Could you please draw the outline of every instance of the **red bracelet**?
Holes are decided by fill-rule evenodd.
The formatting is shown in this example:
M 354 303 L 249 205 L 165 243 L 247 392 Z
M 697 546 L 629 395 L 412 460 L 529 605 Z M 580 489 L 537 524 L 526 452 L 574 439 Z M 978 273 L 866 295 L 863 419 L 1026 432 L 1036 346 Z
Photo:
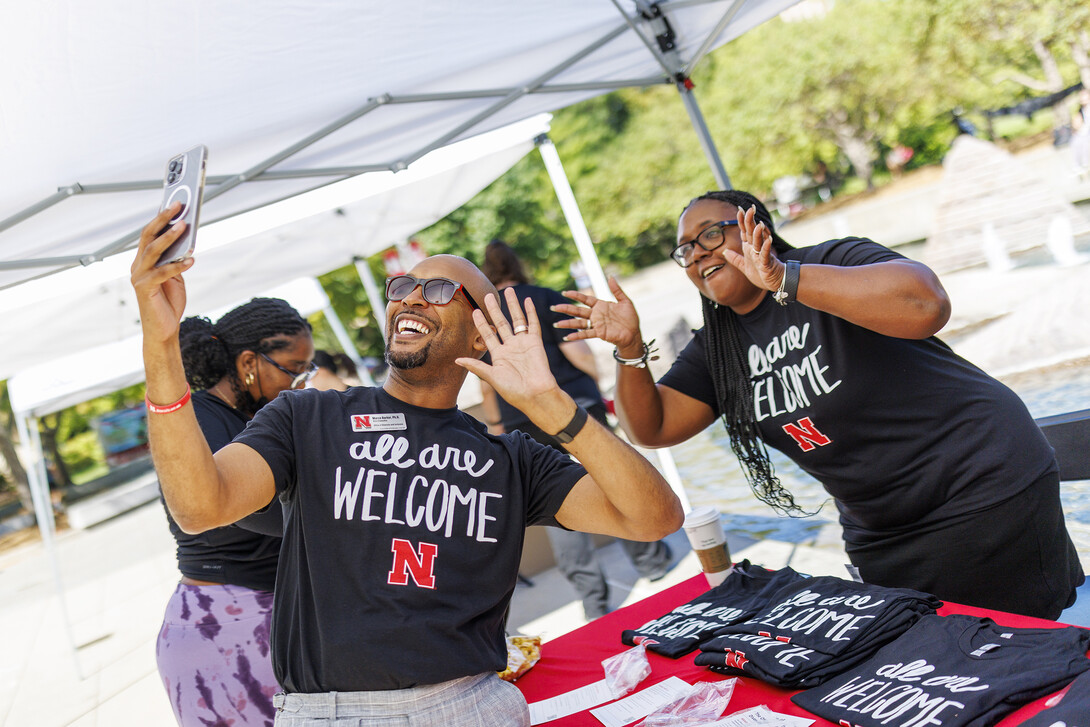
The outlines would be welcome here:
M 147 410 L 152 413 L 159 414 L 168 414 L 181 409 L 184 405 L 190 401 L 191 395 L 191 389 L 187 384 L 187 390 L 183 396 L 177 401 L 171 404 L 164 406 L 160 406 L 153 403 L 146 396 L 145 399 Z

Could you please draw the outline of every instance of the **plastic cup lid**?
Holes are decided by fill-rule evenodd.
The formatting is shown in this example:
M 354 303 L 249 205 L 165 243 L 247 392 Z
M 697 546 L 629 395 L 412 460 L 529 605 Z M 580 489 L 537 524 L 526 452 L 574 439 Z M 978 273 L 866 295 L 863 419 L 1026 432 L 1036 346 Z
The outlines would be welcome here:
M 694 528 L 720 521 L 720 513 L 714 507 L 708 506 L 703 506 L 693 509 L 686 515 L 683 526 L 685 528 Z

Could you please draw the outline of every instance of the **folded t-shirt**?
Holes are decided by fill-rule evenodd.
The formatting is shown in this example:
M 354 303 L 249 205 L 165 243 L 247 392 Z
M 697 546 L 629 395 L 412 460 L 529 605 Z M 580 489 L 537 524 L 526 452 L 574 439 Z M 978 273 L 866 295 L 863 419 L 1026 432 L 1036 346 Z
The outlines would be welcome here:
M 644 644 L 648 650 L 672 658 L 678 658 L 696 649 L 700 642 L 722 627 L 742 621 L 756 614 L 782 586 L 807 578 L 788 567 L 773 572 L 745 560 L 735 566 L 722 583 L 687 603 L 637 628 L 622 631 L 622 642 L 628 645 Z
M 940 724 L 944 727 L 990 727 L 1020 706 L 1056 690 L 1090 668 L 1086 653 L 1090 645 L 1090 631 L 1073 627 L 1052 629 L 1003 627 L 989 619 L 963 615 L 925 616 L 899 638 L 880 649 L 871 659 L 819 686 L 791 697 L 801 707 L 828 720 L 860 727 L 888 727 L 892 724 Z

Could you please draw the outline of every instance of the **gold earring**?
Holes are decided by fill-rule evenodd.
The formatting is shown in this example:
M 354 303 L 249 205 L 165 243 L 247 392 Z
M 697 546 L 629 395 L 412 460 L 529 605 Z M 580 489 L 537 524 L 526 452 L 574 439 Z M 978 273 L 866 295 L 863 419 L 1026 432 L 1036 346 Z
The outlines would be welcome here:
M 249 372 L 246 376 L 245 383 L 247 386 L 251 386 L 254 383 L 255 377 L 253 372 Z

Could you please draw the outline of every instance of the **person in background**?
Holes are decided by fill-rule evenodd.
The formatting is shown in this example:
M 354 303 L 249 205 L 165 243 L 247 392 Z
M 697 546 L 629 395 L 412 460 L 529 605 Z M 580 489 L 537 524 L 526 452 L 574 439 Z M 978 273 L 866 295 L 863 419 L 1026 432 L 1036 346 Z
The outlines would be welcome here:
M 156 646 L 157 667 L 180 727 L 204 727 L 211 724 L 273 725 L 273 695 L 281 690 L 273 674 L 269 642 L 271 613 L 283 522 L 280 504 L 272 501 L 265 510 L 240 523 L 193 534 L 182 531 L 167 509 L 168 526 L 177 544 L 177 558 L 181 579 L 168 603 Z M 310 325 L 288 302 L 272 298 L 257 298 L 224 314 L 216 323 L 202 317 L 189 317 L 179 324 L 179 344 L 186 380 L 192 388 L 192 408 L 210 450 L 217 451 L 239 434 L 257 411 L 283 391 L 301 387 L 315 372 Z M 150 415 L 157 415 L 161 408 L 149 403 Z
M 568 339 L 600 338 L 614 344 L 619 367 L 615 401 L 620 419 L 637 444 L 659 447 L 683 442 L 721 418 L 745 475 L 758 498 L 782 512 L 797 514 L 801 510 L 775 473 L 765 445 L 778 449 L 824 485 L 839 510 L 847 554 L 866 583 L 915 589 L 963 604 L 1053 619 L 1074 602 L 1084 575 L 1060 508 L 1058 467 L 1052 448 L 1016 393 L 959 356 L 935 335 L 950 318 L 950 299 L 932 270 L 872 241 L 850 236 L 795 250 L 777 235 L 765 205 L 747 192 L 729 190 L 708 193 L 691 201 L 680 216 L 674 259 L 702 296 L 704 325 L 657 384 L 646 367 L 649 354 L 633 304 L 613 280 L 614 303 L 576 292 L 565 294 L 584 305 L 562 304 L 560 311 L 576 317 L 559 325 L 573 330 Z
M 450 255 L 429 257 L 386 281 L 386 357 L 391 370 L 381 387 L 350 387 L 347 391 L 288 390 L 260 410 L 232 442 L 214 453 L 200 432 L 178 348 L 178 326 L 186 301 L 183 274 L 194 265 L 194 258 L 156 267 L 159 255 L 185 231 L 185 222 L 166 227 L 179 205 L 158 213 L 142 231 L 130 276 L 140 311 L 148 401 L 161 402 L 149 410 L 148 434 L 160 485 L 172 515 L 185 532 L 196 533 L 234 523 L 278 499 L 285 513 L 271 627 L 274 673 L 285 691 L 273 697 L 280 727 L 318 727 L 351 722 L 479 727 L 530 725 L 529 709 L 518 688 L 496 675 L 507 666 L 505 626 L 528 524 L 550 524 L 638 540 L 657 540 L 679 529 L 683 521 L 682 505 L 665 480 L 645 458 L 592 418 L 558 387 L 548 368 L 538 319 L 531 303 L 524 310 L 507 290 L 511 322 L 502 317 L 493 286 L 470 261 Z M 457 399 L 468 371 L 484 380 L 564 445 L 570 457 L 518 433 L 490 436 L 482 423 L 457 409 Z
M 1079 93 L 1077 100 L 1077 107 L 1072 116 L 1072 132 L 1071 146 L 1075 171 L 1079 177 L 1085 179 L 1090 173 L 1090 89 L 1083 88 Z
M 310 386 L 317 389 L 344 391 L 348 388 L 348 384 L 339 377 L 337 365 L 334 358 L 329 352 L 322 350 L 316 350 L 314 356 L 314 363 L 317 367 L 317 371 L 311 381 Z
M 592 351 L 585 341 L 563 341 L 564 332 L 555 328 L 554 322 L 568 317 L 551 312 L 551 306 L 568 302 L 561 294 L 550 289 L 531 284 L 520 259 L 511 247 L 501 240 L 493 240 L 486 246 L 482 271 L 500 292 L 512 287 L 519 301 L 532 300 L 542 322 L 542 338 L 550 369 L 561 388 L 603 425 L 609 426 L 606 407 L 597 384 L 598 372 Z M 550 527 L 546 531 L 559 569 L 576 590 L 582 600 L 586 619 L 592 620 L 609 612 L 609 586 L 590 534 Z M 560 449 L 553 438 L 535 426 L 526 415 L 497 395 L 489 385 L 482 381 L 481 386 L 489 431 L 496 434 L 518 430 L 545 444 Z M 640 575 L 654 581 L 666 575 L 673 555 L 665 541 L 639 542 L 620 539 L 622 548 Z M 505 299 L 501 297 L 501 310 L 508 315 Z

